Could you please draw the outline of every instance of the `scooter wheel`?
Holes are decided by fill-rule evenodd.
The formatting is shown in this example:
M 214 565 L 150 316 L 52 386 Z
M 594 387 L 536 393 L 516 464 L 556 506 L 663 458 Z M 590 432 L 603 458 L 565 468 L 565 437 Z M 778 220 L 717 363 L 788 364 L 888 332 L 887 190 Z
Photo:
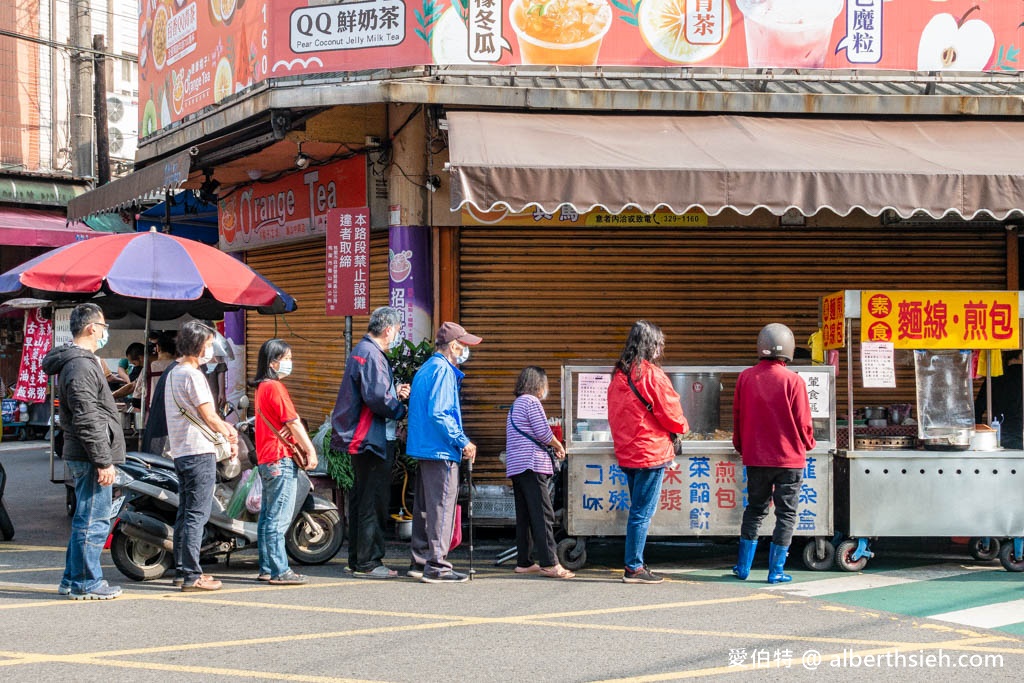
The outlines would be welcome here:
M 1014 547 L 1013 539 L 1010 539 L 1002 545 L 999 556 L 1002 565 L 1006 571 L 1013 572 L 1020 572 L 1024 571 L 1024 558 L 1015 556 L 1013 551 Z
M 324 510 L 300 514 L 293 522 L 286 534 L 285 543 L 287 555 L 297 562 L 304 565 L 317 565 L 325 563 L 335 556 L 341 548 L 344 535 L 339 513 L 335 510 Z
M 110 550 L 112 559 L 116 567 L 128 578 L 138 581 L 150 580 L 161 578 L 173 565 L 173 558 L 171 553 L 163 548 L 129 536 L 116 527 L 111 540 Z
M 6 509 L 1 500 L 0 502 L 0 540 L 8 541 L 13 539 L 15 534 L 15 529 Z

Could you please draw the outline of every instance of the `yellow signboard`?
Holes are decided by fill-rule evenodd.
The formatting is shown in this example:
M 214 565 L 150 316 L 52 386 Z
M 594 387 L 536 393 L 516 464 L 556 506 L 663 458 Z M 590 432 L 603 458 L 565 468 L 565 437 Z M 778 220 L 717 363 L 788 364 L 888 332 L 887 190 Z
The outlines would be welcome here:
M 822 323 L 823 345 L 825 349 L 837 349 L 845 346 L 845 291 L 841 291 L 822 297 Z
M 484 213 L 468 205 L 462 211 L 462 225 L 469 225 L 535 226 L 566 227 L 708 227 L 708 215 L 699 211 L 680 215 L 667 211 L 658 211 L 648 214 L 635 210 L 629 210 L 616 214 L 598 210 L 581 214 L 568 207 L 562 207 L 557 213 L 548 213 L 538 210 L 531 213 L 510 213 L 506 208 Z
M 882 291 L 861 291 L 861 341 L 892 342 L 897 349 L 1020 349 L 1018 292 Z

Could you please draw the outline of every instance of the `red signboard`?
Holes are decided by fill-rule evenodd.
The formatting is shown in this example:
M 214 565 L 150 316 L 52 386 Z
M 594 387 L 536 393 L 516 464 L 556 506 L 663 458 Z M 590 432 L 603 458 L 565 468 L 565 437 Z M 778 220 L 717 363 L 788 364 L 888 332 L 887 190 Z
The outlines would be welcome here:
M 434 64 L 515 64 L 673 67 L 681 66 L 819 69 L 888 69 L 922 71 L 1018 71 L 1021 67 L 1019 26 L 1024 22 L 1024 3 L 1001 0 L 696 0 L 355 0 L 331 4 L 301 0 L 141 0 L 140 33 L 140 137 L 147 135 L 266 78 Z
M 22 356 L 18 378 L 13 394 L 15 400 L 30 403 L 40 403 L 46 400 L 47 375 L 42 368 L 42 359 L 51 348 L 53 331 L 52 321 L 42 317 L 42 309 L 32 309 L 25 312 L 24 332 Z
M 345 206 L 361 206 L 367 204 L 366 187 L 366 162 L 362 156 L 351 158 L 297 172 L 268 183 L 254 183 L 230 194 L 218 203 L 218 217 L 221 249 L 230 252 L 277 243 L 287 242 L 325 234 L 328 210 Z
M 326 315 L 333 316 L 365 315 L 369 313 L 369 237 L 370 231 L 369 208 L 334 208 L 327 213 L 326 264 L 326 280 L 325 291 Z

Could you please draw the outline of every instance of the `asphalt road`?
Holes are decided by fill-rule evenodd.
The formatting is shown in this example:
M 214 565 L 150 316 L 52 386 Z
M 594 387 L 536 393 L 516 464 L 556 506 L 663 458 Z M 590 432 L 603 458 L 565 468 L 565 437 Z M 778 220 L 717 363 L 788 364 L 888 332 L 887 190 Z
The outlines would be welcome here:
M 356 580 L 344 572 L 344 552 L 325 566 L 306 568 L 312 583 L 298 587 L 273 587 L 256 583 L 253 556 L 206 568 L 225 581 L 225 589 L 211 594 L 185 594 L 172 590 L 169 578 L 142 584 L 123 579 L 105 556 L 106 578 L 125 587 L 124 596 L 109 602 L 74 602 L 56 596 L 67 533 L 63 486 L 49 483 L 45 452 L 37 446 L 2 445 L 0 457 L 10 477 L 5 501 L 17 526 L 15 540 L 0 545 L 0 679 L 7 681 L 72 680 L 76 681 L 149 680 L 411 681 L 438 680 L 658 681 L 721 676 L 762 680 L 850 680 L 884 676 L 894 681 L 1017 679 L 1024 660 L 1024 635 L 917 616 L 903 606 L 904 616 L 867 605 L 864 589 L 856 600 L 828 581 L 874 582 L 867 592 L 926 585 L 938 608 L 952 607 L 982 572 L 968 572 L 957 558 L 899 557 L 864 575 L 797 572 L 797 581 L 783 590 L 769 589 L 757 564 L 748 583 L 729 578 L 731 548 L 696 549 L 672 545 L 652 547 L 651 565 L 670 579 L 657 586 L 622 585 L 617 564 L 622 545 L 614 541 L 591 548 L 591 564 L 571 582 L 520 576 L 490 562 L 509 542 L 490 531 L 476 545 L 478 575 L 471 583 L 429 586 L 405 578 L 386 581 Z M 985 565 L 983 578 L 1013 600 L 1024 595 L 1020 578 Z M 402 543 L 389 545 L 389 558 L 396 568 L 407 565 Z M 942 573 L 935 581 L 911 579 L 916 572 Z M 466 567 L 465 552 L 459 551 L 456 565 Z

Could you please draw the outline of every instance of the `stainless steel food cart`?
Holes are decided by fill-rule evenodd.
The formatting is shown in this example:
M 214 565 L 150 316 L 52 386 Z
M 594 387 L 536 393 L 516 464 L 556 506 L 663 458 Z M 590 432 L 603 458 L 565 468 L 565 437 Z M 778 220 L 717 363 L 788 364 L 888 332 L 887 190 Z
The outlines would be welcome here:
M 677 468 L 666 470 L 659 505 L 649 530 L 652 537 L 738 538 L 746 496 L 745 470 L 732 444 L 732 403 L 736 379 L 747 366 L 722 365 L 718 366 L 663 366 L 677 391 L 690 427 Z M 582 362 L 562 366 L 562 391 L 564 430 L 567 453 L 565 537 L 557 545 L 559 560 L 565 567 L 580 568 L 586 561 L 586 544 L 588 537 L 624 536 L 629 506 L 626 477 L 617 464 L 608 423 L 607 392 L 614 365 Z M 805 565 L 816 570 L 833 566 L 832 454 L 836 435 L 835 375 L 833 366 L 791 366 L 807 382 L 815 426 L 816 448 L 808 454 L 795 535 L 811 539 L 804 551 Z
M 849 433 L 835 459 L 835 527 L 847 536 L 836 548 L 836 564 L 845 571 L 860 571 L 872 556 L 869 539 L 880 537 L 971 537 L 971 552 L 977 559 L 992 559 L 998 554 L 1005 568 L 1014 571 L 1024 570 L 1021 538 L 1024 534 L 1024 451 L 1002 449 L 978 450 L 974 445 L 953 450 L 925 450 L 920 438 L 897 436 L 888 441 L 870 438 L 872 429 L 855 425 L 854 384 L 863 384 L 864 369 L 859 379 L 851 369 L 845 372 Z M 963 347 L 986 349 L 1020 348 L 1020 310 L 1024 310 L 1020 292 L 909 292 L 841 291 L 823 298 L 821 309 L 826 348 L 846 348 L 846 369 L 854 368 L 853 341 L 886 341 L 870 331 L 884 316 L 886 306 L 873 306 L 874 297 L 885 297 L 904 312 L 891 327 L 891 339 L 898 349 Z M 962 299 L 979 311 L 992 313 L 994 305 L 1007 307 L 998 317 L 1006 328 L 1006 334 L 964 332 L 970 314 L 957 307 Z M 941 310 L 945 324 L 933 326 L 932 332 L 943 332 L 950 340 L 918 332 L 915 317 L 907 315 L 907 301 L 917 302 L 933 311 Z M 965 390 L 973 407 L 973 386 L 968 379 Z M 914 431 L 922 430 L 920 413 Z M 975 318 L 973 325 L 988 324 Z M 1011 539 L 1000 548 L 1000 539 Z

